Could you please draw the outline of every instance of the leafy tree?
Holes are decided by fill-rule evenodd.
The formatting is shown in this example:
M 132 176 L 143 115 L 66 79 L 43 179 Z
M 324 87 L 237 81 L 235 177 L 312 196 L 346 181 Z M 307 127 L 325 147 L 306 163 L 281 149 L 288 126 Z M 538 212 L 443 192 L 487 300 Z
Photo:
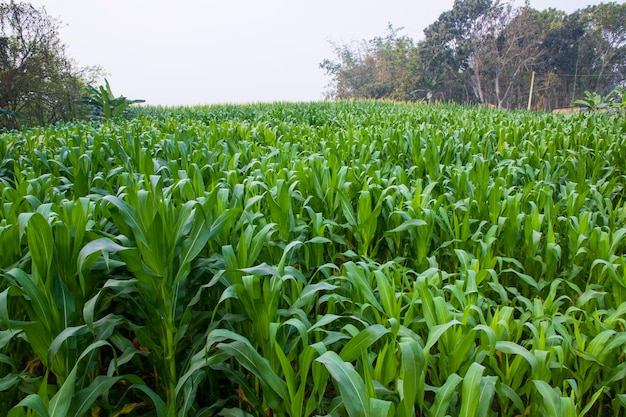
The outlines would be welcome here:
M 569 15 L 563 12 L 551 9 L 538 13 L 540 21 L 539 25 L 543 32 L 541 44 L 544 52 L 540 61 L 533 66 L 539 73 L 538 96 L 542 108 L 549 108 L 567 106 L 577 99 L 586 100 L 608 97 L 610 91 L 626 78 L 626 4 L 607 3 L 581 9 Z
M 444 12 L 424 30 L 424 39 L 416 44 L 409 38 L 400 35 L 391 25 L 386 36 L 350 45 L 335 45 L 336 60 L 325 60 L 321 65 L 333 79 L 329 96 L 336 98 L 387 98 L 403 100 L 433 99 L 447 101 L 478 103 L 499 108 L 527 108 L 529 91 L 538 108 L 549 109 L 570 105 L 574 100 L 582 98 L 580 92 L 589 91 L 605 98 L 614 88 L 623 86 L 626 75 L 626 4 L 607 3 L 588 7 L 570 14 L 554 9 L 538 11 L 526 4 L 518 8 L 512 0 L 455 0 L 452 9 Z
M 481 43 L 481 35 L 493 6 L 493 0 L 455 0 L 451 10 L 443 12 L 438 19 L 424 30 L 425 39 L 419 43 L 419 54 L 423 65 L 423 69 L 430 79 L 441 79 L 436 85 L 434 91 L 435 96 L 442 99 L 464 102 L 477 100 L 483 102 L 482 93 L 482 86 L 478 83 L 470 83 L 468 70 L 472 67 L 474 71 L 479 70 L 476 58 L 480 55 Z
M 338 60 L 325 59 L 320 65 L 332 79 L 331 84 L 331 88 L 327 93 L 327 98 L 338 99 L 359 98 L 366 97 L 365 90 L 365 86 L 373 81 L 373 69 L 362 55 L 362 51 L 366 50 L 367 44 L 361 43 L 357 45 L 343 45 L 331 43 Z
M 58 34 L 60 23 L 49 16 L 44 8 L 38 9 L 28 3 L 11 1 L 0 3 L 0 108 L 23 115 L 26 119 L 19 119 L 15 117 L 4 117 L 0 119 L 0 127 L 16 128 L 20 123 L 37 124 L 46 124 L 75 117 L 82 114 L 85 108 L 75 103 L 85 87 L 86 82 L 98 74 L 98 68 L 79 68 L 67 57 L 65 46 L 61 41 Z
M 597 93 L 607 93 L 626 78 L 626 4 L 604 3 L 599 5 L 589 7 L 581 11 L 581 20 L 585 27 L 585 34 L 581 39 L 581 46 L 585 52 L 585 59 L 580 62 L 585 66 L 583 70 L 587 78 L 585 87 Z
M 413 100 L 417 84 L 414 74 L 416 67 L 413 65 L 417 51 L 413 42 L 409 37 L 399 35 L 400 29 L 389 25 L 385 36 L 349 45 L 332 44 L 338 60 L 324 60 L 320 65 L 333 79 L 328 97 L 340 99 L 357 98 L 386 98 L 400 100 Z
M 539 12 L 535 12 L 538 26 L 542 32 L 540 36 L 542 53 L 540 60 L 532 67 L 538 74 L 536 97 L 539 106 L 547 109 L 566 106 L 573 100 L 576 94 L 578 73 L 580 65 L 580 39 L 585 34 L 585 30 L 580 20 L 580 13 L 578 12 L 569 15 L 562 11 L 555 9 L 549 9 Z
M 450 11 L 443 12 L 438 19 L 424 31 L 426 40 L 419 44 L 421 56 L 425 64 L 424 70 L 430 74 L 443 74 L 448 81 L 440 84 L 444 90 L 441 95 L 456 101 L 473 101 L 502 108 L 507 108 L 520 101 L 519 86 L 528 70 L 540 57 L 541 49 L 537 41 L 538 27 L 534 11 L 529 7 L 515 8 L 512 2 L 505 2 L 498 0 L 457 0 Z
M 526 81 L 523 76 L 529 73 L 530 68 L 541 59 L 542 49 L 538 41 L 540 34 L 539 26 L 535 11 L 529 7 L 515 8 L 510 4 L 500 4 L 492 11 L 488 26 L 489 30 L 483 36 L 483 49 L 482 54 L 483 67 L 487 76 L 482 82 L 488 103 L 494 104 L 497 108 L 523 107 L 527 96 Z M 472 78 L 484 76 L 472 71 Z

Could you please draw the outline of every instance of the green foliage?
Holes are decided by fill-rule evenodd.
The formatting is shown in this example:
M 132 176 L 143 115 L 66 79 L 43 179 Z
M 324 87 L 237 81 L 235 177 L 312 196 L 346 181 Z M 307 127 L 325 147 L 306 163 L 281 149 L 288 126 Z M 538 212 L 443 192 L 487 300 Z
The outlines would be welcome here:
M 568 120 L 548 113 L 496 112 L 471 107 L 360 102 L 218 106 L 177 109 L 139 107 L 133 119 L 116 118 L 105 123 L 76 122 L 3 133 L 0 140 L 0 414 L 11 416 L 299 416 L 415 416 L 624 415 L 626 384 L 626 216 L 625 212 L 626 132 L 625 118 L 599 112 Z
M 549 110 L 566 106 L 580 97 L 581 91 L 602 92 L 623 82 L 626 68 L 626 31 L 623 23 L 626 19 L 626 5 L 613 3 L 605 3 L 578 10 L 570 14 L 554 9 L 540 11 L 510 0 L 458 0 L 425 29 L 423 40 L 417 41 L 402 35 L 390 25 L 385 36 L 348 44 L 333 44 L 335 59 L 326 59 L 320 65 L 332 79 L 327 97 L 342 99 L 360 98 L 471 103 L 506 109 L 527 108 L 530 91 L 533 108 Z
M 614 95 L 613 107 L 617 112 L 623 115 L 626 115 L 626 88 L 621 88 L 617 87 L 610 93 Z
M 613 106 L 614 102 L 613 101 L 612 94 L 606 95 L 608 96 L 603 96 L 600 94 L 588 91 L 585 91 L 585 98 L 573 101 L 573 104 L 576 104 L 588 107 L 593 111 L 606 111 Z
M 79 68 L 67 57 L 66 49 L 59 36 L 60 22 L 49 16 L 44 8 L 37 8 L 26 2 L 17 2 L 13 1 L 0 3 L 0 106 L 3 110 L 0 114 L 7 114 L 12 117 L 0 117 L 0 127 L 13 128 L 24 126 L 44 125 L 83 116 L 84 109 L 74 103 L 79 98 L 85 85 L 99 72 L 99 68 Z
M 595 111 L 624 114 L 626 110 L 626 99 L 624 95 L 624 90 L 617 87 L 608 94 L 604 96 L 589 91 L 585 91 L 585 99 L 574 100 L 573 104 L 576 104 L 588 107 L 591 111 Z
M 12 117 L 23 119 L 25 118 L 25 116 L 18 112 L 2 108 L 0 108 L 0 114 Z
M 119 117 L 126 114 L 131 104 L 146 102 L 141 99 L 130 100 L 123 96 L 115 97 L 111 90 L 108 80 L 105 79 L 105 84 L 98 87 L 88 86 L 87 89 L 88 95 L 77 101 L 79 103 L 86 104 L 90 107 L 91 111 L 89 115 L 90 118 L 105 119 L 109 119 Z
M 405 36 L 399 36 L 400 29 L 394 27 L 390 24 L 384 37 L 377 37 L 371 40 L 352 45 L 332 45 L 339 61 L 325 60 L 319 65 L 333 78 L 334 88 L 328 91 L 327 97 L 337 99 L 362 98 L 383 98 L 399 100 L 413 100 L 424 95 L 417 95 L 419 86 L 419 78 L 411 61 L 416 55 L 416 49 L 412 40 Z

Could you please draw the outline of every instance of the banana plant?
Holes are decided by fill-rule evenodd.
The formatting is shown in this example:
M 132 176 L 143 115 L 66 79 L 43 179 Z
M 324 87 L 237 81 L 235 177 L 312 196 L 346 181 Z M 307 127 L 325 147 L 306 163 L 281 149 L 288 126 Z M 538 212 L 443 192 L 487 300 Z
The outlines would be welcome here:
M 5 116 L 21 119 L 25 119 L 26 117 L 22 114 L 16 111 L 11 110 L 2 108 L 0 108 L 0 115 L 7 115 Z
M 87 95 L 76 102 L 87 105 L 91 108 L 90 118 L 101 119 L 108 119 L 120 117 L 127 111 L 130 105 L 145 102 L 143 99 L 128 99 L 124 96 L 115 97 L 110 87 L 108 80 L 105 78 L 105 84 L 97 87 L 87 86 Z

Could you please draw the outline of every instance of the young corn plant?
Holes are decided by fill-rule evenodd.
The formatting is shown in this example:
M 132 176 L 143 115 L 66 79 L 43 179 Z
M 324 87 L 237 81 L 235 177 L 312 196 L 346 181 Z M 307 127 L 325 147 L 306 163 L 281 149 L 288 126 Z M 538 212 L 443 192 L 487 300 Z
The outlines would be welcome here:
M 193 325 L 194 307 L 198 303 L 204 289 L 190 280 L 194 262 L 210 239 L 219 233 L 221 228 L 237 212 L 226 211 L 216 218 L 209 216 L 204 205 L 210 206 L 215 201 L 217 194 L 212 192 L 206 200 L 181 202 L 172 200 L 163 186 L 162 178 L 153 176 L 145 179 L 137 184 L 137 188 L 127 188 L 122 196 L 107 196 L 101 201 L 119 232 L 116 241 L 106 238 L 95 243 L 83 253 L 84 265 L 80 266 L 85 269 L 102 253 L 116 253 L 132 275 L 124 299 L 135 307 L 132 320 L 143 324 L 134 330 L 138 344 L 149 351 L 148 359 L 155 367 L 156 392 L 165 393 L 165 410 L 160 410 L 160 415 L 166 416 L 185 415 L 191 405 L 187 400 L 196 394 L 192 376 L 184 374 L 195 361 L 181 361 L 180 356 L 192 357 L 195 351 L 188 352 L 195 333 L 205 331 Z
M 1 134 L 0 147 L 0 413 L 16 415 L 263 415 L 315 416 L 412 415 L 596 415 L 621 416 L 626 408 L 624 338 L 626 294 L 624 258 L 626 217 L 623 211 L 626 135 L 622 117 L 601 113 L 567 120 L 551 114 L 494 112 L 450 105 L 425 106 L 384 102 L 326 102 L 178 108 L 137 107 L 132 119 L 114 118 L 106 123 L 75 122 Z

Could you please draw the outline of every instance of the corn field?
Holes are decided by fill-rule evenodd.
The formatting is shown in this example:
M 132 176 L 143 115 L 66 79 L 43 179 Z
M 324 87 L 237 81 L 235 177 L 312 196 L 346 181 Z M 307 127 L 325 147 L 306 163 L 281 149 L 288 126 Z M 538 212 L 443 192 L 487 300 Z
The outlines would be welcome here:
M 346 416 L 350 417 L 411 416 L 624 416 L 626 410 L 626 118 L 598 114 L 572 116 L 492 110 L 444 105 L 428 106 L 365 101 L 349 102 L 136 109 L 134 119 L 67 123 L 1 134 L 0 138 L 0 414 L 11 417 L 120 416 Z

